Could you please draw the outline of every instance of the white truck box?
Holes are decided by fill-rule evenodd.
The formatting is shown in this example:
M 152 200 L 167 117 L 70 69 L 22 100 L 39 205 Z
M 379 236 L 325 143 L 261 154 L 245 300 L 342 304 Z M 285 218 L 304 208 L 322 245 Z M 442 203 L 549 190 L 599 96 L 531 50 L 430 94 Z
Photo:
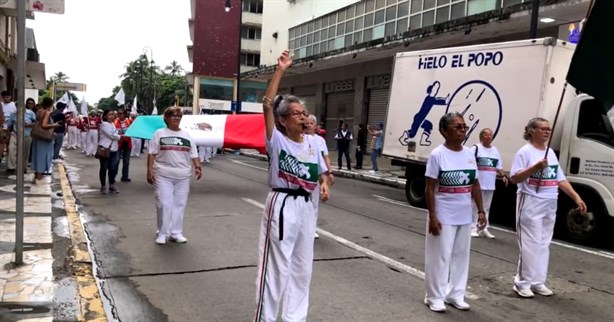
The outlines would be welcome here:
M 553 122 L 560 99 L 575 46 L 552 38 L 539 39 L 422 51 L 399 53 L 395 58 L 383 150 L 383 155 L 394 159 L 392 163 L 406 166 L 407 185 L 406 189 L 408 201 L 415 205 L 424 205 L 424 166 L 432 150 L 445 141 L 437 129 L 441 116 L 448 112 L 461 112 L 469 128 L 465 145 L 471 146 L 479 141 L 479 132 L 485 128 L 492 128 L 494 135 L 494 144 L 502 154 L 504 169 L 509 170 L 516 151 L 526 143 L 522 137 L 526 123 L 533 117 L 543 117 Z M 553 134 L 552 147 L 558 153 L 561 164 L 571 182 L 581 183 L 580 191 L 588 190 L 583 197 L 594 203 L 593 209 L 599 209 L 599 214 L 591 213 L 588 218 L 614 213 L 614 202 L 612 198 L 614 183 L 614 135 L 609 119 L 603 127 L 601 135 L 588 133 L 596 137 L 578 137 L 580 127 L 587 133 L 586 122 L 599 122 L 599 115 L 591 116 L 584 112 L 586 121 L 579 120 L 580 107 L 583 103 L 597 105 L 593 99 L 585 95 L 577 97 L 574 89 L 568 85 L 557 125 Z M 584 227 L 570 227 L 583 231 L 571 236 L 578 239 L 592 238 L 598 229 L 583 221 Z M 572 211 L 568 217 L 571 225 L 577 225 L 578 218 Z

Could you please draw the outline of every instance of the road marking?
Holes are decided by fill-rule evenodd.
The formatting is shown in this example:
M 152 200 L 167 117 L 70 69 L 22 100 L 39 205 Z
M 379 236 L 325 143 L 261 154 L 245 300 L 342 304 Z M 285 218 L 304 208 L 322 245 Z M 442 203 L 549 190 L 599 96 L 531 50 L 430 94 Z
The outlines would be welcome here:
M 551 244 L 578 251 L 610 259 L 614 259 L 614 253 L 599 250 L 599 251 L 588 249 L 562 242 L 556 241 L 552 241 Z M 417 210 L 423 212 L 427 213 L 427 210 L 425 209 L 414 207 L 403 202 L 385 197 L 377 195 L 371 195 L 380 201 L 381 201 Z M 495 226 L 489 226 L 491 229 L 511 234 L 516 235 L 516 232 L 508 229 L 502 228 Z
M 229 160 L 234 163 L 239 164 L 253 168 L 263 171 L 270 171 L 266 168 L 264 168 L 252 165 L 241 161 L 235 160 Z
M 375 252 L 334 234 L 320 228 L 316 228 L 317 233 L 321 236 L 331 239 L 342 245 L 359 252 L 375 260 L 377 260 L 392 268 L 409 274 L 422 280 L 425 278 L 425 273 L 408 265 L 403 264 L 388 257 Z M 241 198 L 246 202 L 259 208 L 264 209 L 264 204 L 249 198 Z M 475 300 L 479 299 L 478 296 L 469 292 L 466 292 L 465 296 L 470 299 Z

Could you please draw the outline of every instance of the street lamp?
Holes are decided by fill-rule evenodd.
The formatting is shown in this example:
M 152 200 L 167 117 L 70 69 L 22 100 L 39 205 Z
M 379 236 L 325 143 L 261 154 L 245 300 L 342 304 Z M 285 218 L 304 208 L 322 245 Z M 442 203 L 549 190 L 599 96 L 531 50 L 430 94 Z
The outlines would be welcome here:
M 237 63 L 236 84 L 235 109 L 233 112 L 234 115 L 239 108 L 240 104 L 240 75 L 241 57 L 241 53 L 242 21 L 242 11 L 241 0 L 239 0 L 239 31 L 238 42 Z M 225 12 L 230 12 L 231 8 L 232 8 L 231 4 L 231 0 L 225 0 Z

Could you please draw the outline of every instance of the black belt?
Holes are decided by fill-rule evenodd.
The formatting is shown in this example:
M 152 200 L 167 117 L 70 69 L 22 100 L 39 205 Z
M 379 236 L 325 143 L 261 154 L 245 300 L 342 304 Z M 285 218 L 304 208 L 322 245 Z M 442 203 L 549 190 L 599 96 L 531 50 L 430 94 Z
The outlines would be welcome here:
M 304 198 L 307 203 L 311 197 L 311 193 L 302 188 L 297 189 L 281 188 L 273 188 L 272 190 L 275 192 L 285 193 L 286 195 L 283 200 L 279 216 L 279 240 L 283 240 L 283 217 L 286 200 L 290 195 L 296 200 L 299 196 Z

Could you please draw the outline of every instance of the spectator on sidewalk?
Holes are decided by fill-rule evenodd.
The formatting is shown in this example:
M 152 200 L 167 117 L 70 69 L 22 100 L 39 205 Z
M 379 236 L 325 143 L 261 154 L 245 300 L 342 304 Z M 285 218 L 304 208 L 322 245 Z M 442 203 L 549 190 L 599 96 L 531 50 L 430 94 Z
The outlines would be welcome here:
M 24 152 L 24 173 L 27 172 L 27 164 L 30 154 L 32 139 L 30 133 L 36 121 L 36 116 L 32 109 L 35 105 L 35 101 L 31 98 L 26 99 L 26 108 L 24 116 L 24 138 L 23 142 Z M 7 165 L 7 172 L 11 173 L 15 172 L 17 165 L 17 119 L 18 113 L 13 113 L 9 120 L 9 129 L 11 129 L 11 137 L 9 147 L 9 153 Z
M 127 114 L 124 108 L 120 108 L 117 112 L 117 117 L 114 122 L 114 124 L 121 138 L 118 143 L 119 160 L 121 160 L 122 164 L 122 169 L 121 182 L 131 182 L 131 179 L 129 177 L 129 171 L 130 161 L 132 146 L 132 138 L 124 136 L 132 122 L 130 118 L 127 118 Z
M 383 135 L 384 137 L 383 128 L 383 123 L 380 122 L 374 127 L 367 125 L 367 130 L 369 134 L 372 138 L 370 146 L 371 150 L 371 156 L 372 170 L 370 170 L 371 173 L 375 173 L 379 171 L 377 160 L 378 157 L 381 153 L 383 145 Z
M 78 115 L 69 110 L 66 114 L 67 133 L 66 135 L 67 141 L 66 148 L 73 150 L 78 149 L 80 145 L 79 138 L 80 133 L 77 127 L 78 123 Z
M 0 161 L 4 156 L 4 154 L 8 147 L 10 139 L 9 121 L 11 114 L 18 112 L 15 104 L 12 100 L 12 95 L 8 91 L 4 91 L 1 93 L 2 99 L 2 109 L 3 113 L 2 124 L 2 128 L 0 131 Z
M 349 153 L 351 141 L 353 140 L 353 135 L 348 129 L 348 125 L 344 122 L 337 131 L 335 138 L 337 142 L 338 160 L 338 168 L 341 169 L 342 167 L 342 161 L 344 154 L 345 156 L 348 170 L 351 170 L 351 164 L 350 151 Z
M 63 144 L 64 138 L 66 131 L 66 117 L 64 113 L 64 109 L 66 108 L 66 104 L 62 102 L 58 102 L 56 105 L 56 109 L 51 115 L 53 122 L 59 125 L 54 130 L 54 147 L 53 160 L 57 160 L 61 159 L 60 152 Z
M 53 154 L 54 152 L 54 140 L 49 141 L 37 138 L 33 138 L 32 143 L 32 168 L 35 173 L 35 177 L 33 183 L 37 184 L 41 183 L 43 174 L 50 173 Z M 40 122 L 41 129 L 47 130 L 54 129 L 61 126 L 57 123 L 53 123 L 51 116 L 51 111 L 54 101 L 50 97 L 45 97 L 42 102 L 42 106 L 36 113 L 36 122 Z
M 364 126 L 361 122 L 358 126 L 357 140 L 355 156 L 356 160 L 356 164 L 355 169 L 362 169 L 363 163 L 363 158 L 366 148 L 367 132 Z
M 316 130 L 316 134 L 323 138 L 325 140 L 326 140 L 327 130 L 325 129 L 325 125 L 323 122 L 318 125 Z
M 119 193 L 115 186 L 115 180 L 119 165 L 118 141 L 119 141 L 121 137 L 118 132 L 114 124 L 115 112 L 107 109 L 102 113 L 102 119 L 104 120 L 100 126 L 100 130 L 98 146 L 110 150 L 109 157 L 107 158 L 99 158 L 100 169 L 99 170 L 99 177 L 101 186 L 100 191 L 103 195 L 107 193 L 106 186 L 106 178 L 108 175 L 109 185 L 109 193 L 115 194 Z

